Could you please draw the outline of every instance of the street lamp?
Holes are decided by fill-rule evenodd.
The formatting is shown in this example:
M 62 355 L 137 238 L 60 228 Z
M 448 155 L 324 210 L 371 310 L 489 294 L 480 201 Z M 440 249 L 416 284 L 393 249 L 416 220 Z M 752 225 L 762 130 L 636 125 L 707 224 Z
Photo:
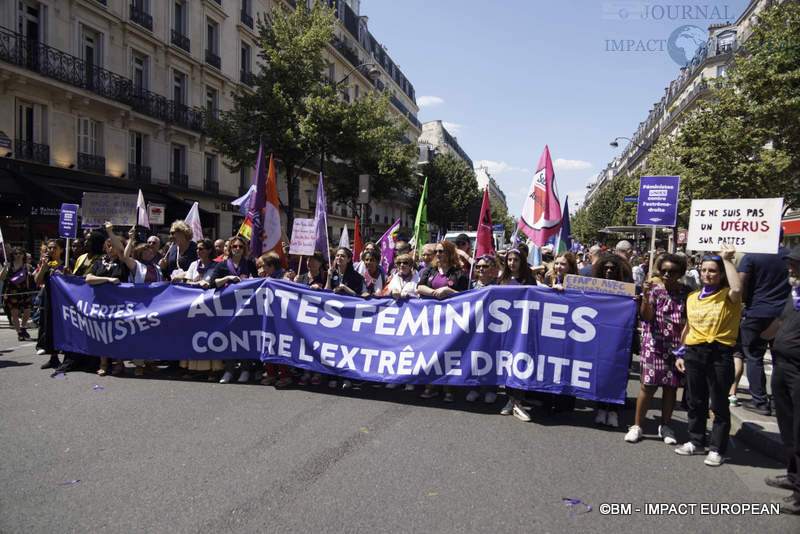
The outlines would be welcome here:
M 646 151 L 650 151 L 652 149 L 650 148 L 646 148 L 638 144 L 631 139 L 627 137 L 619 136 L 609 143 L 611 147 L 618 148 L 619 146 L 618 140 L 623 139 L 628 140 L 630 143 L 639 148 Z
M 380 71 L 373 62 L 368 61 L 360 64 L 353 67 L 340 79 L 338 83 L 343 83 L 349 76 L 349 75 L 358 70 L 360 72 L 361 67 L 370 67 L 368 71 L 364 73 L 366 77 L 372 81 L 376 80 L 380 75 Z

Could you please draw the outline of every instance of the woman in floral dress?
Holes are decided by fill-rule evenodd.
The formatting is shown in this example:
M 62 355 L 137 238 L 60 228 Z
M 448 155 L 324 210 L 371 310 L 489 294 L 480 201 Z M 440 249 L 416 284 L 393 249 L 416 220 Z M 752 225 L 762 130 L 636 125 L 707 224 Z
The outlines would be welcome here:
M 686 259 L 675 254 L 665 254 L 658 258 L 654 267 L 654 273 L 660 277 L 662 284 L 654 284 L 651 279 L 644 282 L 640 308 L 643 330 L 640 362 L 641 372 L 641 388 L 637 398 L 635 420 L 625 437 L 625 441 L 635 443 L 641 439 L 643 426 L 650 402 L 658 388 L 662 387 L 662 407 L 661 420 L 658 430 L 658 435 L 666 444 L 673 445 L 677 443 L 674 432 L 669 425 L 675 403 L 677 389 L 681 384 L 683 376 L 675 367 L 675 356 L 672 351 L 680 346 L 681 335 L 686 321 L 686 302 L 690 289 L 678 281 L 686 272 Z

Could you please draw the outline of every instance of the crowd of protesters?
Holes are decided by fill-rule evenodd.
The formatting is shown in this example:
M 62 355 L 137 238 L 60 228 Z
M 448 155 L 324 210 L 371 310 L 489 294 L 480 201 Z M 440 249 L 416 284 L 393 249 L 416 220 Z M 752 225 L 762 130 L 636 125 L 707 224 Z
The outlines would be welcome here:
M 775 413 L 790 460 L 786 475 L 768 478 L 767 483 L 794 492 L 782 502 L 782 509 L 800 514 L 800 247 L 779 250 L 778 254 L 738 254 L 725 244 L 719 253 L 689 255 L 656 250 L 653 255 L 636 253 L 630 242 L 622 240 L 611 250 L 597 244 L 585 251 L 553 253 L 552 246 L 541 247 L 542 262 L 533 268 L 528 262 L 528 247 L 523 243 L 474 258 L 469 238 L 462 234 L 453 242 L 443 240 L 412 250 L 406 241 L 397 241 L 393 264 L 387 269 L 381 265 L 381 250 L 375 243 L 367 243 L 357 259 L 346 246 L 317 252 L 305 259 L 288 255 L 288 269 L 274 251 L 252 259 L 245 238 L 193 240 L 192 229 L 183 221 L 173 222 L 166 245 L 155 234 L 139 240 L 133 227 L 126 237 L 118 235 L 110 223 L 71 242 L 70 259 L 65 266 L 65 241 L 51 238 L 42 247 L 38 266 L 22 248 L 12 248 L 0 272 L 4 309 L 21 342 L 31 339 L 27 329 L 35 308 L 38 324 L 37 353 L 49 356 L 42 368 L 64 373 L 80 369 L 118 376 L 126 373 L 125 361 L 65 352 L 62 360 L 53 345 L 49 290 L 50 275 L 67 273 L 85 278 L 87 285 L 167 282 L 217 289 L 253 277 L 285 279 L 315 289 L 367 298 L 382 297 L 402 299 L 426 297 L 443 300 L 465 290 L 481 290 L 494 285 L 536 285 L 563 292 L 567 275 L 581 275 L 632 283 L 636 288 L 637 316 L 631 354 L 640 354 L 640 387 L 625 441 L 633 444 L 644 438 L 647 413 L 655 393 L 661 388 L 661 407 L 657 435 L 679 455 L 706 454 L 705 465 L 722 465 L 731 428 L 730 407 L 738 405 L 738 382 L 745 369 L 752 399 L 743 407 L 766 417 Z M 239 383 L 255 382 L 280 388 L 321 384 L 348 389 L 353 381 L 259 361 L 229 359 L 170 362 L 166 372 L 177 372 L 186 378 Z M 574 410 L 575 399 L 564 395 L 546 394 L 508 388 L 443 386 L 442 401 L 451 403 L 462 389 L 467 402 L 495 403 L 502 388 L 508 400 L 499 413 L 530 422 L 530 404 L 548 414 Z M 688 418 L 688 440 L 680 445 L 670 422 L 681 387 Z M 595 424 L 619 428 L 622 406 L 595 402 Z M 163 371 L 155 360 L 133 360 L 134 377 Z M 764 357 L 768 347 L 773 357 L 772 396 L 767 393 Z M 440 396 L 439 386 L 426 385 L 420 395 L 424 400 Z M 710 440 L 705 433 L 709 408 L 714 412 Z M 386 389 L 396 389 L 399 384 L 385 384 Z

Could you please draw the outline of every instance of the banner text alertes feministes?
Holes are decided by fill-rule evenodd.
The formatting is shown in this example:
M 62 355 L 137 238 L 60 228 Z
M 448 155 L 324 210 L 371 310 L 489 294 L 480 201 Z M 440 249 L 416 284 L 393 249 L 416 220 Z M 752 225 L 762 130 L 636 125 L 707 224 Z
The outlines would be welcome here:
M 624 402 L 636 303 L 630 298 L 521 286 L 498 286 L 461 293 L 447 300 L 413 299 L 399 302 L 389 298 L 367 300 L 314 290 L 282 280 L 252 279 L 216 291 L 163 283 L 88 286 L 79 277 L 55 276 L 51 279 L 55 345 L 58 349 L 114 358 L 185 359 L 259 359 L 350 378 L 382 382 L 475 386 L 504 384 L 513 387 L 612 402 Z

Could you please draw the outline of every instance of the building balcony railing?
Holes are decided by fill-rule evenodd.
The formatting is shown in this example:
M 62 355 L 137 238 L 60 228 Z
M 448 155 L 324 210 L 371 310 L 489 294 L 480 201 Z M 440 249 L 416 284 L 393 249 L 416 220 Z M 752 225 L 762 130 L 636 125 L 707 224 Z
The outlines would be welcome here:
M 362 64 L 359 60 L 358 55 L 351 50 L 347 48 L 344 42 L 337 38 L 332 41 L 333 46 L 337 49 L 337 51 L 345 57 L 345 59 L 355 67 L 357 67 Z
M 171 43 L 183 49 L 187 52 L 190 52 L 190 39 L 185 35 L 181 32 L 175 29 L 171 29 Z
M 170 184 L 173 185 L 184 188 L 188 188 L 188 175 L 172 172 L 170 172 Z
M 252 72 L 245 70 L 240 70 L 240 82 L 248 86 L 252 86 L 254 83 L 253 76 Z
M 254 25 L 254 21 L 252 15 L 245 10 L 243 8 L 240 13 L 240 18 L 242 23 L 249 28 L 253 29 Z
M 129 179 L 141 182 L 150 183 L 151 181 L 151 168 L 148 166 L 138 165 L 133 163 L 129 163 L 128 168 L 128 175 Z
M 218 194 L 219 192 L 219 182 L 215 179 L 205 178 L 204 185 L 204 190 L 209 193 Z
M 131 3 L 130 8 L 130 20 L 150 31 L 152 31 L 153 27 L 153 20 L 152 15 L 148 13 L 139 5 Z
M 106 162 L 104 157 L 96 155 L 82 153 L 78 152 L 78 169 L 84 170 L 101 174 L 105 174 L 106 170 Z
M 105 6 L 107 6 L 107 0 L 93 0 L 96 2 L 101 4 Z
M 90 91 L 98 95 L 130 106 L 135 110 L 146 115 L 193 130 L 202 131 L 204 123 L 202 110 L 194 109 L 152 92 L 135 87 L 132 80 L 107 70 L 37 41 L 27 39 L 22 35 L 0 27 L 0 59 L 76 87 Z
M 41 144 L 26 140 L 20 139 L 14 139 L 14 156 L 19 159 L 41 163 L 48 164 L 50 163 L 50 149 L 49 145 Z
M 209 50 L 205 50 L 205 59 L 206 63 L 218 69 L 222 68 L 221 67 L 221 60 L 220 56 Z

